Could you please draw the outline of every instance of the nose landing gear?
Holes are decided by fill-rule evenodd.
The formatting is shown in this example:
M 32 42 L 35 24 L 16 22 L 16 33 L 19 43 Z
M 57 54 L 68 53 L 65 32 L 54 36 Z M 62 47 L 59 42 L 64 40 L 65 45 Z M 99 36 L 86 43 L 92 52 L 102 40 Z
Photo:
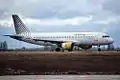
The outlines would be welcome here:
M 101 51 L 100 45 L 98 45 L 98 51 Z
M 108 50 L 113 50 L 114 49 L 114 45 L 113 44 L 109 44 L 108 46 Z

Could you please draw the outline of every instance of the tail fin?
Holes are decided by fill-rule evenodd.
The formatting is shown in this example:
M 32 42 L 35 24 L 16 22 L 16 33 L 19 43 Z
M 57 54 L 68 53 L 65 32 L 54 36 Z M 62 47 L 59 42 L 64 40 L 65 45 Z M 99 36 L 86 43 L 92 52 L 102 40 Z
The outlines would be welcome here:
M 30 32 L 23 22 L 21 20 L 18 15 L 12 15 L 13 20 L 16 33 L 17 34 L 26 33 L 30 33 Z

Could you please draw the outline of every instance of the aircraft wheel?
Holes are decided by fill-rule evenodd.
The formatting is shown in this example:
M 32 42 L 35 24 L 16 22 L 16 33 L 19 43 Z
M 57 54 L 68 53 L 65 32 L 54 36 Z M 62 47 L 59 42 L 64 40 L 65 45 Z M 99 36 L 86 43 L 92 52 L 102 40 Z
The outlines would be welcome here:
M 55 51 L 59 52 L 61 49 L 60 48 L 56 48 Z
M 62 49 L 62 52 L 64 52 L 64 49 Z
M 101 51 L 101 48 L 98 48 L 98 51 Z
M 68 49 L 69 52 L 73 50 L 72 49 Z

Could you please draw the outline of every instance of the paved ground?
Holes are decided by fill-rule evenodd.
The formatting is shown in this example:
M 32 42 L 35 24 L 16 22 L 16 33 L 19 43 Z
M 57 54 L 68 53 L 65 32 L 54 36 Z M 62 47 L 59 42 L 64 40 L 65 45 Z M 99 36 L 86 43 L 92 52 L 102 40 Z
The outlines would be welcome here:
M 120 80 L 120 76 L 118 75 L 28 75 L 30 76 L 24 75 L 26 76 L 0 76 L 0 80 Z

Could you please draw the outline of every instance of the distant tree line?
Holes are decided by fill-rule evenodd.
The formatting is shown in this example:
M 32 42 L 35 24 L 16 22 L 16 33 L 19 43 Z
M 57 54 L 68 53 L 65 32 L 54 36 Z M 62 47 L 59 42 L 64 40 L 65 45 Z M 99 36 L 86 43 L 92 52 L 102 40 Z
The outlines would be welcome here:
M 6 41 L 2 41 L 4 42 L 0 42 L 0 50 L 7 50 L 8 49 L 8 45 Z

